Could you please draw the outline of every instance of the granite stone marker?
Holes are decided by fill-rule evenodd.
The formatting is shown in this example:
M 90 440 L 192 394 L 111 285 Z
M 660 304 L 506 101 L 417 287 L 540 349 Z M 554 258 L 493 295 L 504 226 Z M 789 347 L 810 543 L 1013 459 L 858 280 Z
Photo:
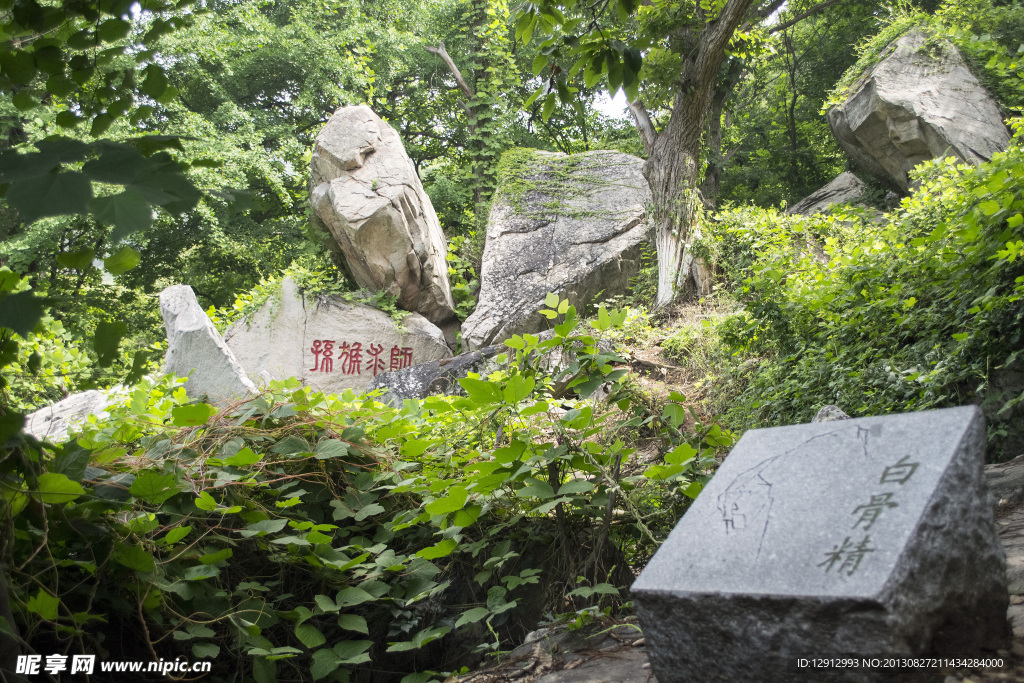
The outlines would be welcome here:
M 983 476 L 985 423 L 976 406 L 747 431 L 631 588 L 659 682 L 708 681 L 878 680 L 879 671 L 798 668 L 798 657 L 846 655 L 956 655 L 993 651 L 1008 644 L 1006 565 Z

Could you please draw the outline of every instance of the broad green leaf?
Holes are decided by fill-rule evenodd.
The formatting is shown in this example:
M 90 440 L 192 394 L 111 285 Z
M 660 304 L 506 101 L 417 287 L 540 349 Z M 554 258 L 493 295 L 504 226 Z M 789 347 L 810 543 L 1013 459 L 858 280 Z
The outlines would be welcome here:
M 335 439 L 326 439 L 318 442 L 316 448 L 316 459 L 321 460 L 347 456 L 349 453 L 349 444 L 345 442 Z
M 506 403 L 514 404 L 519 402 L 528 396 L 533 390 L 535 386 L 535 379 L 532 377 L 524 377 L 521 375 L 515 375 L 509 379 L 503 390 L 503 397 Z
M 138 475 L 128 491 L 136 498 L 155 505 L 159 505 L 178 493 L 176 477 L 172 474 L 160 475 L 152 471 L 144 471 Z M 187 528 L 183 535 L 188 533 Z
M 342 629 L 361 633 L 368 634 L 368 625 L 365 617 L 353 614 L 343 614 L 338 617 L 338 626 Z
M 680 465 L 690 462 L 699 452 L 689 444 L 684 443 L 674 449 L 665 455 L 665 463 Z
M 114 226 L 110 239 L 110 244 L 115 244 L 128 235 L 140 230 L 146 230 L 151 227 L 153 218 L 153 210 L 150 204 L 139 192 L 130 189 L 117 194 L 93 199 L 89 206 L 97 220 Z
M 373 645 L 372 641 L 366 640 L 356 640 L 352 641 L 342 641 L 336 644 L 333 649 L 335 653 L 341 660 L 342 664 L 356 664 L 365 662 L 370 660 L 367 650 Z
M 37 594 L 26 602 L 26 609 L 30 612 L 38 615 L 44 619 L 52 621 L 57 619 L 59 606 L 60 602 L 58 598 L 50 594 L 41 587 Z
M 456 629 L 466 624 L 477 622 L 486 617 L 490 614 L 490 610 L 484 607 L 475 607 L 477 608 L 472 608 L 463 613 L 456 622 L 455 627 Z
M 306 648 L 311 649 L 316 648 L 322 645 L 326 642 L 326 638 L 320 630 L 311 624 L 304 623 L 295 626 L 295 634 L 298 639 Z
M 339 591 L 335 602 L 339 608 L 349 607 L 369 601 L 375 600 L 374 596 L 361 588 L 355 587 L 351 587 Z
M 335 601 L 325 595 L 319 594 L 314 597 L 314 600 L 320 609 L 325 612 L 330 613 L 338 612 L 339 608 Z
M 46 504 L 61 504 L 69 502 L 84 494 L 85 490 L 79 483 L 71 480 L 64 474 L 60 473 L 46 472 L 38 477 L 39 492 L 41 501 Z
M 523 498 L 530 497 L 534 497 L 543 499 L 552 498 L 555 494 L 551 486 L 546 482 L 535 479 L 528 479 L 527 481 L 532 483 L 516 491 L 516 495 Z
M 426 512 L 432 515 L 447 514 L 445 513 L 455 512 L 464 508 L 468 498 L 468 493 L 465 487 L 452 487 L 447 497 L 436 500 L 426 504 L 425 508 Z
M 320 680 L 330 675 L 341 666 L 341 659 L 333 650 L 324 648 L 316 651 L 312 654 L 312 663 L 310 667 L 310 674 L 313 680 Z
M 207 511 L 214 511 L 217 507 L 217 503 L 213 498 L 210 493 L 206 491 L 202 491 L 199 497 L 194 502 L 195 506 L 199 509 Z
M 117 547 L 112 554 L 112 557 L 119 563 L 131 569 L 145 573 L 153 572 L 155 565 L 154 557 L 141 546 L 124 544 Z
M 574 479 L 564 483 L 559 487 L 558 494 L 560 496 L 575 494 L 587 493 L 593 490 L 594 486 L 592 482 L 582 479 Z
M 211 643 L 194 643 L 192 648 L 193 656 L 197 658 L 216 658 L 220 652 L 220 648 L 218 645 Z
M 227 560 L 233 556 L 233 550 L 230 548 L 224 548 L 216 552 L 206 554 L 200 557 L 199 559 L 202 564 L 211 565 Z
M 175 426 L 194 426 L 206 424 L 213 415 L 217 414 L 218 410 L 215 406 L 204 403 L 175 406 L 172 410 L 172 421 Z
M 91 184 L 82 173 L 74 171 L 65 171 L 27 178 L 14 182 L 7 191 L 6 198 L 10 205 L 17 210 L 24 221 L 30 223 L 42 217 L 85 213 L 87 204 L 92 196 Z
M 37 296 L 31 290 L 9 294 L 0 299 L 0 327 L 9 328 L 22 337 L 27 337 L 42 318 L 45 306 L 49 304 L 50 300 Z
M 90 248 L 75 252 L 58 253 L 55 260 L 63 267 L 82 271 L 91 267 L 95 254 L 93 249 Z
M 98 324 L 93 339 L 93 345 L 98 357 L 97 362 L 100 367 L 109 367 L 117 359 L 119 343 L 127 332 L 127 324 L 122 321 L 103 321 Z
M 137 251 L 127 246 L 122 248 L 104 260 L 104 267 L 106 271 L 113 275 L 120 275 L 132 269 L 137 266 L 141 259 L 141 254 Z
M 187 568 L 182 576 L 183 580 L 190 581 L 197 581 L 212 578 L 220 574 L 220 569 L 213 565 L 200 564 Z
M 498 449 L 493 452 L 493 457 L 495 461 L 501 464 L 510 464 L 520 458 L 527 446 L 526 442 L 519 440 L 514 440 L 507 446 Z
M 225 464 L 238 467 L 249 466 L 259 461 L 263 458 L 262 454 L 255 453 L 252 449 L 247 446 L 241 449 L 234 455 L 224 460 Z
M 474 523 L 479 517 L 482 511 L 481 505 L 470 505 L 465 508 L 456 512 L 452 521 L 453 525 L 463 527 L 467 527 Z
M 454 539 L 445 539 L 431 547 L 425 548 L 417 552 L 416 555 L 425 559 L 435 559 L 449 555 L 457 548 L 458 544 Z
M 182 540 L 193 530 L 191 525 L 177 527 L 168 531 L 163 540 L 168 545 L 172 545 Z
M 497 385 L 488 381 L 470 378 L 463 378 L 458 380 L 459 384 L 465 389 L 470 400 L 479 406 L 483 406 L 501 402 L 502 398 L 501 391 Z

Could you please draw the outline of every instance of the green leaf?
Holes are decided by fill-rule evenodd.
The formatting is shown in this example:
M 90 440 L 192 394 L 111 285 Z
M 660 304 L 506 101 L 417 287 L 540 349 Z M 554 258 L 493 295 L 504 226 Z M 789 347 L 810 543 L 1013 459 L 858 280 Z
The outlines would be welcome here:
M 241 449 L 234 455 L 224 460 L 225 464 L 238 467 L 249 466 L 259 461 L 263 458 L 262 454 L 255 453 L 252 449 L 247 446 Z
M 546 482 L 535 479 L 526 480 L 532 483 L 516 491 L 516 495 L 520 497 L 534 497 L 543 499 L 555 497 L 555 494 L 551 486 Z
M 220 652 L 220 648 L 218 645 L 211 643 L 199 643 L 194 643 L 192 648 L 193 656 L 197 658 L 216 658 Z
M 118 358 L 118 348 L 121 340 L 127 332 L 127 324 L 122 321 L 103 321 L 98 324 L 93 339 L 93 345 L 98 357 L 97 361 L 100 367 L 109 367 Z
M 177 481 L 173 474 L 161 475 L 151 471 L 144 471 L 136 477 L 128 491 L 136 498 L 158 506 L 179 492 L 176 485 Z M 188 533 L 187 528 L 181 537 Z
M 49 304 L 50 300 L 35 295 L 31 290 L 11 294 L 0 298 L 0 327 L 11 329 L 17 334 L 24 338 L 30 334 L 43 316 L 45 306 Z
M 538 76 L 548 64 L 548 57 L 544 55 L 538 55 L 534 60 L 532 65 L 533 75 Z
M 516 404 L 528 396 L 533 390 L 535 386 L 535 379 L 532 377 L 524 377 L 521 375 L 515 375 L 509 379 L 503 391 L 503 397 L 506 403 Z
M 467 527 L 474 523 L 479 517 L 482 511 L 482 507 L 478 505 L 470 505 L 463 509 L 456 512 L 451 523 L 455 526 Z
M 199 404 L 175 406 L 172 410 L 172 421 L 175 426 L 194 426 L 206 424 L 218 411 L 217 407 L 204 403 L 197 403 Z
M 194 502 L 195 506 L 199 509 L 207 511 L 214 511 L 217 507 L 217 503 L 213 498 L 210 493 L 206 491 L 202 491 L 199 497 Z
M 575 494 L 587 493 L 593 490 L 594 486 L 592 482 L 582 479 L 573 479 L 563 484 L 559 487 L 558 494 L 560 496 Z
M 50 76 L 45 83 L 45 89 L 54 96 L 58 98 L 63 98 L 75 91 L 78 86 L 73 80 L 64 74 L 62 73 Z
M 182 576 L 183 580 L 190 581 L 198 581 L 212 578 L 220 574 L 220 569 L 213 565 L 198 564 L 188 568 Z
M 477 622 L 486 617 L 490 614 L 490 610 L 484 607 L 475 607 L 477 608 L 472 608 L 463 613 L 455 623 L 455 628 L 457 629 L 466 624 Z
M 39 492 L 41 501 L 46 504 L 63 504 L 71 501 L 85 493 L 83 487 L 77 482 L 71 480 L 63 473 L 45 472 L 38 477 Z
M 468 498 L 468 493 L 465 487 L 457 486 L 450 489 L 447 497 L 436 500 L 425 505 L 425 511 L 431 515 L 437 515 L 455 512 L 464 508 Z
M 104 260 L 104 268 L 112 275 L 120 275 L 132 269 L 137 266 L 141 259 L 141 255 L 138 251 L 126 246 Z
M 131 569 L 145 573 L 150 573 L 154 571 L 155 567 L 155 561 L 152 555 L 140 546 L 123 544 L 116 548 L 112 556 L 117 562 Z
M 980 202 L 979 207 L 985 215 L 989 216 L 993 215 L 1001 210 L 1001 206 L 999 202 L 992 200 Z
M 501 464 L 510 464 L 519 459 L 524 452 L 527 446 L 526 442 L 517 439 L 513 441 L 507 446 L 498 449 L 493 452 L 493 457 L 495 461 Z
M 335 439 L 326 439 L 318 442 L 316 446 L 316 460 L 322 460 L 343 457 L 349 455 L 349 443 Z
M 221 550 L 203 555 L 199 559 L 202 564 L 211 565 L 227 560 L 233 556 L 233 550 L 230 548 L 223 548 Z
M 450 555 L 459 545 L 454 539 L 446 539 L 441 541 L 433 546 L 420 550 L 415 554 L 419 557 L 430 560 Z
M 172 545 L 182 540 L 192 531 L 192 525 L 187 525 L 185 526 L 177 527 L 168 531 L 163 540 L 165 544 Z
M 459 384 L 465 389 L 470 400 L 479 406 L 483 406 L 501 402 L 502 396 L 500 389 L 496 384 L 488 381 L 470 378 L 463 378 L 458 380 Z
M 341 666 L 341 659 L 330 649 L 321 649 L 316 651 L 312 655 L 312 663 L 310 669 L 310 674 L 314 680 L 320 680 L 330 675 Z
M 26 178 L 13 183 L 8 190 L 6 197 L 11 206 L 17 210 L 24 221 L 30 223 L 42 217 L 85 213 L 87 204 L 92 196 L 91 182 L 79 171 L 64 171 Z
M 23 50 L 12 50 L 8 48 L 0 54 L 0 68 L 3 74 L 15 84 L 27 85 L 35 78 L 37 71 L 34 55 Z
M 80 251 L 61 253 L 57 254 L 56 259 L 59 264 L 66 268 L 83 271 L 91 267 L 95 252 L 91 247 Z
M 295 634 L 297 638 L 306 648 L 311 649 L 316 648 L 322 645 L 326 642 L 326 638 L 320 630 L 311 624 L 304 623 L 295 626 Z
M 555 93 L 550 93 L 545 97 L 541 114 L 544 121 L 548 120 L 554 111 L 557 102 Z
M 338 617 L 338 626 L 342 629 L 361 633 L 368 634 L 368 625 L 366 620 L 363 616 L 351 614 L 343 614 Z
M 680 465 L 685 464 L 695 458 L 698 452 L 695 448 L 688 444 L 684 443 L 674 449 L 665 455 L 665 462 L 671 464 Z
M 314 601 L 321 610 L 328 613 L 338 612 L 340 609 L 336 603 L 326 595 L 319 594 L 315 596 Z
M 128 235 L 141 230 L 146 230 L 151 227 L 153 219 L 153 211 L 151 205 L 138 191 L 129 189 L 117 194 L 94 199 L 90 202 L 89 206 L 97 220 L 115 226 L 110 237 L 111 243 L 115 244 Z
M 58 598 L 50 594 L 41 587 L 37 594 L 26 602 L 26 609 L 30 612 L 38 615 L 44 619 L 52 621 L 57 619 L 58 614 L 58 610 L 60 602 Z
M 367 652 L 374 643 L 368 640 L 355 640 L 353 641 L 343 641 L 335 645 L 333 649 L 334 653 L 341 659 L 341 663 L 352 665 L 370 661 L 370 656 Z
M 363 589 L 356 587 L 351 587 L 339 591 L 336 601 L 336 605 L 340 608 L 349 607 L 377 599 L 372 595 Z

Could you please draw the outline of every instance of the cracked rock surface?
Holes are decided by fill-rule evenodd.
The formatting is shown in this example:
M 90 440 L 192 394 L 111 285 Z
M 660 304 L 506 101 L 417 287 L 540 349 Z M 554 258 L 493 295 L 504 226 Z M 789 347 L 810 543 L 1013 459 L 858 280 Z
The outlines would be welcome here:
M 432 322 L 439 323 L 454 317 L 454 306 L 447 275 L 446 242 L 436 214 L 396 131 L 365 105 L 338 108 L 317 137 L 310 168 L 311 203 L 316 217 L 328 230 L 344 259 L 349 274 L 359 286 L 397 296 L 400 308 L 421 314 Z
M 555 292 L 580 309 L 587 303 L 626 292 L 630 279 L 637 273 L 647 233 L 645 203 L 650 201 L 649 187 L 641 172 L 644 160 L 617 152 L 599 151 L 569 156 L 537 151 L 518 176 L 502 179 L 492 203 L 481 270 L 481 287 L 477 308 L 463 325 L 463 335 L 473 349 L 498 343 L 516 334 L 539 332 L 547 327 L 547 320 L 538 314 L 547 293 Z
M 828 122 L 841 147 L 862 168 L 893 188 L 905 193 L 912 187 L 907 173 L 923 161 L 951 155 L 963 162 L 978 164 L 1007 147 L 1011 138 L 997 103 L 970 71 L 956 47 L 945 40 L 931 45 L 923 32 L 914 29 L 887 47 L 882 59 L 851 88 L 851 94 L 843 104 L 827 111 Z

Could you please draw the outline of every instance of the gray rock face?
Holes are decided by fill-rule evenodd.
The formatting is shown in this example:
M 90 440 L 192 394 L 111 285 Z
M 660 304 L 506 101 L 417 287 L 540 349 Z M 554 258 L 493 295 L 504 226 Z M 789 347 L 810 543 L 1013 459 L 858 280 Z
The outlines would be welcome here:
M 833 405 L 826 405 L 821 408 L 812 419 L 812 423 L 817 423 L 837 421 L 850 419 L 850 416 L 837 406 Z
M 256 392 L 256 387 L 247 377 L 239 363 L 199 304 L 191 287 L 184 285 L 174 285 L 163 290 L 160 295 L 160 305 L 168 340 L 165 372 L 189 378 L 184 386 L 188 395 L 193 398 L 205 396 L 214 404 L 223 406 Z
M 225 330 L 225 341 L 249 376 L 255 380 L 299 378 L 303 384 L 331 394 L 350 389 L 364 390 L 378 374 L 452 356 L 440 330 L 419 314 L 411 313 L 402 322 L 403 330 L 385 313 L 367 306 L 349 304 L 337 295 L 317 297 L 304 295 L 290 277 L 282 281 L 280 296 L 272 298 L 260 310 Z
M 748 431 L 631 588 L 648 642 L 652 664 L 660 681 L 729 680 L 787 681 L 872 680 L 864 671 L 799 669 L 797 655 L 969 653 L 1005 647 L 1008 638 L 1005 556 L 993 523 L 992 506 L 982 475 L 986 427 L 977 407 L 933 411 Z
M 997 103 L 970 72 L 956 47 L 943 40 L 936 49 L 928 47 L 924 33 L 915 30 L 905 35 L 886 48 L 888 54 L 851 88 L 852 93 L 842 105 L 830 109 L 827 115 L 830 126 L 840 145 L 859 166 L 884 182 L 905 193 L 911 188 L 907 172 L 923 161 L 948 155 L 977 165 L 1008 146 L 1010 136 Z
M 39 439 L 59 444 L 67 440 L 69 430 L 87 420 L 90 415 L 101 415 L 117 398 L 95 389 L 83 392 L 73 394 L 58 402 L 27 415 L 24 431 Z
M 374 291 L 385 291 L 397 297 L 400 308 L 420 313 L 432 322 L 439 323 L 454 317 L 454 306 L 447 275 L 446 242 L 437 217 L 397 133 L 366 105 L 337 109 L 317 138 L 311 161 L 311 203 L 315 214 L 334 238 L 356 283 Z
M 455 395 L 463 393 L 458 381 L 470 372 L 481 374 L 486 373 L 489 359 L 507 349 L 501 346 L 494 345 L 451 358 L 419 364 L 400 370 L 378 374 L 370 383 L 368 390 L 387 389 L 381 399 L 399 407 L 404 399 L 421 399 L 431 395 Z
M 639 268 L 641 253 L 647 238 L 644 204 L 650 200 L 649 187 L 642 174 L 643 160 L 616 152 L 601 151 L 569 156 L 536 151 L 523 168 L 504 177 L 492 203 L 481 270 L 481 287 L 477 309 L 463 324 L 463 336 L 472 349 L 499 342 L 516 334 L 535 333 L 548 327 L 547 320 L 538 314 L 546 293 L 555 292 L 579 308 L 599 298 L 624 293 Z
M 855 202 L 864 194 L 866 187 L 863 182 L 852 173 L 847 171 L 841 174 L 828 184 L 803 199 L 788 209 L 786 213 L 800 215 L 811 215 L 826 212 L 832 205 Z

